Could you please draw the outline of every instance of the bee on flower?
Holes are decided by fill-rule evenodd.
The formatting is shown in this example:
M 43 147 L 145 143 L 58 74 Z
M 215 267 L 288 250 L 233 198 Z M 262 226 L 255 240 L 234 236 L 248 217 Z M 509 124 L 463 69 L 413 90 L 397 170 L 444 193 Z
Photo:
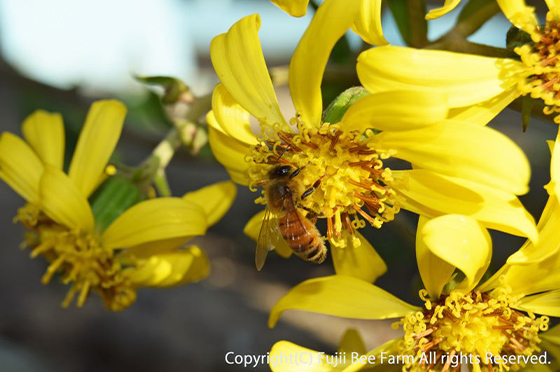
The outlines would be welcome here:
M 266 66 L 258 37 L 260 18 L 256 14 L 241 19 L 226 33 L 216 37 L 211 44 L 211 58 L 221 83 L 214 89 L 212 109 L 208 116 L 210 145 L 217 160 L 223 164 L 235 182 L 264 192 L 255 202 L 268 207 L 246 224 L 245 232 L 256 240 L 270 229 L 275 230 L 263 245 L 286 257 L 293 253 L 314 262 L 322 261 L 323 249 L 312 226 L 318 219 L 326 220 L 327 230 L 324 236 L 330 245 L 336 271 L 372 281 L 386 269 L 373 247 L 357 231 L 367 225 L 377 228 L 392 220 L 402 208 L 432 218 L 449 213 L 465 214 L 480 221 L 484 226 L 537 240 L 533 218 L 526 212 L 516 196 L 526 193 L 530 170 L 526 157 L 512 141 L 492 129 L 462 120 L 449 120 L 447 98 L 442 94 L 427 94 L 411 91 L 394 91 L 374 94 L 359 88 L 352 88 L 342 94 L 323 112 L 320 84 L 330 52 L 335 43 L 354 22 L 361 2 L 330 2 L 329 12 L 317 12 L 293 55 L 290 66 L 289 84 L 296 115 L 287 120 L 281 111 Z M 389 167 L 390 158 L 400 159 L 415 166 Z M 256 257 L 257 267 L 262 266 L 264 253 L 260 242 Z M 260 123 L 254 133 L 250 123 L 250 115 Z M 338 15 L 335 23 L 328 21 L 333 11 Z
M 534 8 L 526 5 L 524 0 L 498 0 L 497 2 L 504 14 L 513 25 L 526 33 L 527 37 L 519 40 L 513 52 L 518 58 L 495 58 L 454 52 L 386 46 L 365 51 L 359 58 L 358 73 L 361 79 L 367 80 L 365 87 L 373 92 L 378 92 L 397 89 L 415 89 L 429 94 L 440 93 L 448 94 L 453 117 L 462 118 L 485 125 L 504 108 L 519 96 L 527 96 L 544 101 L 544 114 L 556 114 L 560 112 L 560 62 L 558 58 L 557 44 L 560 40 L 560 5 L 555 1 L 546 1 L 549 8 L 544 26 L 539 24 Z M 559 123 L 560 118 L 556 116 L 554 120 Z
M 459 215 L 446 215 L 427 221 L 422 217 L 418 228 L 416 252 L 418 266 L 425 289 L 419 291 L 424 306 L 418 307 L 404 302 L 378 287 L 358 279 L 340 275 L 309 280 L 298 285 L 276 303 L 270 314 L 269 325 L 273 328 L 284 311 L 296 309 L 349 318 L 368 319 L 398 319 L 393 328 L 402 329 L 403 337 L 391 341 L 367 353 L 360 347 L 359 355 L 378 356 L 375 368 L 380 366 L 380 354 L 399 356 L 403 371 L 442 371 L 459 370 L 462 363 L 474 371 L 532 370 L 527 358 L 538 355 L 544 349 L 554 351 L 560 346 L 558 335 L 559 327 L 548 331 L 550 316 L 559 318 L 560 268 L 560 209 L 558 189 L 560 182 L 560 136 L 552 146 L 552 181 L 547 187 L 550 196 L 538 225 L 540 239 L 536 245 L 529 240 L 515 253 L 510 256 L 502 268 L 486 281 L 481 280 L 491 261 L 491 241 L 487 232 L 474 219 Z M 271 356 L 307 351 L 321 360 L 319 353 L 282 340 L 272 348 Z M 336 370 L 355 371 L 367 366 L 364 362 L 348 360 Z M 557 370 L 548 354 L 546 363 L 538 366 L 547 371 Z M 291 371 L 289 365 L 272 366 L 273 371 Z M 465 279 L 457 283 L 454 279 L 459 270 Z M 322 359 L 322 365 L 326 371 L 335 371 Z M 452 366 L 453 356 L 466 356 Z
M 226 212 L 235 196 L 235 186 L 230 182 L 219 183 L 185 195 L 182 199 L 169 197 L 146 200 L 133 205 L 108 223 L 96 206 L 90 204 L 92 194 L 107 177 L 107 164 L 120 136 L 126 111 L 122 103 L 110 100 L 93 102 L 88 114 L 67 173 L 63 170 L 64 148 L 64 127 L 61 115 L 39 110 L 29 116 L 21 126 L 25 140 L 6 131 L 0 136 L 0 177 L 28 203 L 18 211 L 15 221 L 19 222 L 27 229 L 23 246 L 31 249 L 31 257 L 43 257 L 50 263 L 41 281 L 46 285 L 57 274 L 62 282 L 72 286 L 62 304 L 65 308 L 76 298 L 77 307 L 83 306 L 89 294 L 94 291 L 100 295 L 109 310 L 124 310 L 135 301 L 137 289 L 141 287 L 166 287 L 201 280 L 209 274 L 209 262 L 203 251 L 196 244 L 183 247 L 192 237 L 201 235 Z

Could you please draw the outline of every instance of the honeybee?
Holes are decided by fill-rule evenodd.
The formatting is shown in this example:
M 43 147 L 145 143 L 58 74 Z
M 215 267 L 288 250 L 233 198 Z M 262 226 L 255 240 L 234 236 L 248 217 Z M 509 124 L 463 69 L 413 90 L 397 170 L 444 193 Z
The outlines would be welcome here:
M 298 189 L 297 185 L 292 179 L 299 173 L 300 169 L 295 169 L 291 166 L 276 166 L 269 171 L 268 178 L 265 188 L 265 194 L 267 202 L 267 207 L 258 239 L 255 258 L 256 267 L 260 271 L 264 265 L 268 251 L 275 249 L 280 244 L 286 243 L 297 256 L 307 261 L 319 264 L 325 260 L 327 252 L 324 242 L 315 224 L 306 217 L 299 211 L 294 199 Z M 304 193 L 302 197 L 307 196 L 313 188 Z

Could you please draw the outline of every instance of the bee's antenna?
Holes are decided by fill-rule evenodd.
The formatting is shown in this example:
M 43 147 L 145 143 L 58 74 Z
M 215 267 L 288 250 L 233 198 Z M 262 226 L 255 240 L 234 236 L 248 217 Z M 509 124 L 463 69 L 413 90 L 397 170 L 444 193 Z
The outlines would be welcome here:
M 278 157 L 278 160 L 281 159 L 284 154 L 291 146 L 291 144 L 288 144 L 287 146 Z

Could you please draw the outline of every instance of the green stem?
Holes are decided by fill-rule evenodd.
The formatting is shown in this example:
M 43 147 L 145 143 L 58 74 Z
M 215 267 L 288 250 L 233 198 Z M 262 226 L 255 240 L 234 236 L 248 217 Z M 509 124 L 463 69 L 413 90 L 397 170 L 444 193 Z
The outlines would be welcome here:
M 175 153 L 182 145 L 182 141 L 180 131 L 178 127 L 174 127 L 160 143 L 156 146 L 147 162 L 157 162 L 157 169 L 165 169 L 173 157 Z
M 498 4 L 494 1 L 490 1 L 485 5 L 480 7 L 475 11 L 463 19 L 460 19 L 458 22 L 450 32 L 458 34 L 466 38 L 474 33 L 482 27 L 486 22 L 497 14 L 500 10 Z
M 154 185 L 160 196 L 164 197 L 168 197 L 172 196 L 172 195 L 167 178 L 166 174 L 165 169 L 161 168 L 159 169 L 158 169 L 153 179 L 153 181 Z
M 412 47 L 421 48 L 425 46 L 429 43 L 427 36 L 427 22 L 425 18 L 426 8 L 424 0 L 408 0 L 408 21 L 410 29 L 410 36 L 409 45 Z

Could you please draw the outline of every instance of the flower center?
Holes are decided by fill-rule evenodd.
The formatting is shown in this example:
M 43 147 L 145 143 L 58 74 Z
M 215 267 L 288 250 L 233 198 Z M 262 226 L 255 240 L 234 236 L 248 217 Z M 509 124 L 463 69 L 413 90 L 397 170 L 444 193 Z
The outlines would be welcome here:
M 475 291 L 466 294 L 458 290 L 452 291 L 449 295 L 443 296 L 435 303 L 426 298 L 427 292 L 424 290 L 420 291 L 420 296 L 425 302 L 424 310 L 407 316 L 393 326 L 399 327 L 402 323 L 405 335 L 400 347 L 400 353 L 414 357 L 414 363 L 407 364 L 402 370 L 411 371 L 447 370 L 462 364 L 472 365 L 474 371 L 488 371 L 517 370 L 524 365 L 523 358 L 514 357 L 531 355 L 536 352 L 540 352 L 538 332 L 548 330 L 548 317 L 536 318 L 534 314 L 525 315 L 511 308 L 519 299 L 508 294 L 512 291 L 506 287 L 500 287 L 488 294 Z M 489 359 L 490 353 L 493 359 Z M 503 356 L 515 356 L 506 358 Z
M 560 24 L 549 12 L 545 26 L 531 33 L 531 37 L 534 43 L 524 45 L 514 49 L 528 69 L 528 77 L 519 83 L 519 88 L 524 95 L 529 94 L 533 99 L 541 98 L 549 108 L 545 108 L 545 113 L 550 114 L 554 112 L 560 112 L 560 69 L 559 51 L 560 43 Z
M 95 237 L 75 230 L 71 230 L 47 218 L 35 205 L 29 204 L 19 209 L 15 220 L 21 222 L 28 230 L 24 246 L 32 248 L 31 257 L 43 256 L 50 264 L 42 279 L 42 284 L 48 284 L 55 273 L 59 273 L 63 284 L 74 283 L 62 303 L 62 307 L 68 307 L 78 293 L 77 307 L 83 306 L 91 289 L 99 292 L 106 306 L 110 309 L 116 311 L 125 309 L 135 301 L 136 295 L 135 290 L 126 276 L 122 275 L 122 266 L 114 257 L 114 251 L 104 248 Z
M 395 192 L 391 187 L 393 180 L 391 170 L 383 166 L 383 160 L 389 158 L 389 153 L 380 153 L 370 145 L 370 140 L 376 133 L 372 130 L 360 134 L 343 132 L 338 125 L 324 123 L 318 128 L 298 125 L 299 130 L 297 134 L 288 127 L 272 126 L 263 125 L 263 134 L 259 143 L 253 147 L 249 161 L 251 165 L 249 172 L 252 181 L 251 186 L 254 191 L 256 186 L 264 186 L 268 182 L 270 170 L 280 165 L 288 165 L 300 171 L 290 179 L 296 190 L 291 190 L 295 205 L 304 213 L 315 217 L 327 219 L 327 238 L 336 244 L 344 228 L 351 232 L 366 225 L 366 221 L 377 229 L 385 222 L 393 220 L 399 208 Z M 258 198 L 257 203 L 266 203 L 266 198 Z M 266 187 L 262 194 L 266 196 Z

